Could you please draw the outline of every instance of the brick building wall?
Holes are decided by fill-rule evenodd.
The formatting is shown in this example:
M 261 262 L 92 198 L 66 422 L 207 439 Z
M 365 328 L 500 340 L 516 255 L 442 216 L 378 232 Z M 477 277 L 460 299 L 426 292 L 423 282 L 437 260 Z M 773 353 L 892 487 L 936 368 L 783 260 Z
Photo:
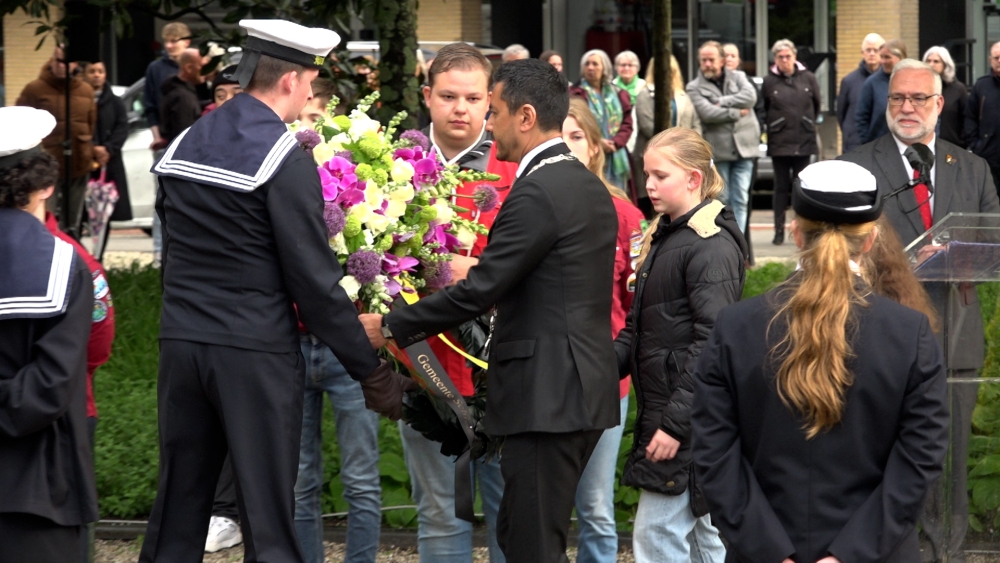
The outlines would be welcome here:
M 845 76 L 857 68 L 857 64 L 861 59 L 861 42 L 868 33 L 877 33 L 887 40 L 895 38 L 902 39 L 907 48 L 907 55 L 911 58 L 920 58 L 918 38 L 919 0 L 837 0 L 836 42 L 838 54 L 837 75 L 838 91 L 840 82 Z
M 13 105 L 25 85 L 38 77 L 42 66 L 50 59 L 55 43 L 51 38 L 47 38 L 40 50 L 35 50 L 40 38 L 34 34 L 37 24 L 29 24 L 34 18 L 21 11 L 3 17 L 4 62 L 3 69 L 3 80 L 5 97 L 4 105 Z M 52 17 L 58 19 L 60 14 L 53 12 Z
M 417 11 L 418 25 L 417 34 L 420 41 L 465 41 L 480 42 L 482 35 L 482 15 L 481 0 L 421 0 Z

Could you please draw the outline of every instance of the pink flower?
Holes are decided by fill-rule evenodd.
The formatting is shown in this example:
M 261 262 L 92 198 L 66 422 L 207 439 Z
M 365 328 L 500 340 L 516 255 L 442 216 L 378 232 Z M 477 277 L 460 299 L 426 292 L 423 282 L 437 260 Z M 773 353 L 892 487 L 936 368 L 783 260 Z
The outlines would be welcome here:
M 413 164 L 415 173 L 413 179 L 414 185 L 418 188 L 437 184 L 441 180 L 439 163 L 436 159 L 430 158 L 422 158 Z
M 455 252 L 462 247 L 461 241 L 456 237 L 446 231 L 445 225 L 441 225 L 431 221 L 428 231 L 423 238 L 424 244 L 436 243 L 440 246 L 434 251 L 438 253 Z
M 325 201 L 334 201 L 343 206 L 350 207 L 364 201 L 363 189 L 359 187 L 357 177 L 354 172 L 356 165 L 341 157 L 335 156 L 318 168 L 320 178 L 323 189 L 323 196 Z
M 408 256 L 399 257 L 388 252 L 383 254 L 382 261 L 382 271 L 387 275 L 391 277 L 397 276 L 404 272 L 413 272 L 420 262 L 415 258 Z

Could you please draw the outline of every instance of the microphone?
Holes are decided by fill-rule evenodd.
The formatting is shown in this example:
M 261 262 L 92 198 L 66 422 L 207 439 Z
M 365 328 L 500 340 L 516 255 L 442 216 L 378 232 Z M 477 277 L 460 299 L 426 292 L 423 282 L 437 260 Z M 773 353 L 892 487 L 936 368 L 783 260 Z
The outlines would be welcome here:
M 922 183 L 927 186 L 929 195 L 934 193 L 930 178 L 930 171 L 933 165 L 934 159 L 934 155 L 926 145 L 919 143 L 915 143 L 906 148 L 903 154 L 913 169 L 918 172 L 917 178 L 908 180 L 905 184 L 883 197 L 883 201 L 888 200 L 889 198 L 897 196 L 904 191 L 909 190 Z

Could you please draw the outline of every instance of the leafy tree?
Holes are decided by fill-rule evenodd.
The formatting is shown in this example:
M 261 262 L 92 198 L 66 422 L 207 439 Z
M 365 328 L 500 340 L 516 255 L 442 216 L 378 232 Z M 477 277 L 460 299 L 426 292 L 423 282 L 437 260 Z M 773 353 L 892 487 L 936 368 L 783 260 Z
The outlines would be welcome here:
M 343 37 L 350 37 L 349 21 L 351 13 L 364 14 L 374 23 L 380 38 L 379 80 L 382 94 L 378 117 L 386 123 L 397 111 L 406 111 L 410 117 L 403 124 L 403 128 L 412 127 L 419 104 L 416 70 L 416 0 L 218 0 L 217 5 L 227 13 L 220 23 L 214 20 L 205 12 L 212 0 L 85 0 L 90 4 L 107 11 L 119 36 L 129 35 L 133 32 L 130 10 L 137 10 L 165 20 L 175 20 L 186 15 L 195 15 L 208 25 L 209 33 L 199 39 L 213 40 L 224 45 L 242 45 L 243 39 L 239 30 L 225 32 L 218 24 L 235 24 L 243 18 L 278 18 L 291 20 L 310 27 L 323 27 L 335 30 Z M 62 0 L 0 0 L 0 15 L 7 15 L 21 9 L 38 20 L 36 32 L 44 37 L 53 34 L 60 38 L 64 29 L 74 23 L 63 17 L 50 24 L 53 14 L 61 12 Z M 329 73 L 347 98 L 366 94 L 367 84 L 364 76 L 358 74 L 355 67 L 369 64 L 364 58 L 350 58 L 344 41 L 331 59 Z

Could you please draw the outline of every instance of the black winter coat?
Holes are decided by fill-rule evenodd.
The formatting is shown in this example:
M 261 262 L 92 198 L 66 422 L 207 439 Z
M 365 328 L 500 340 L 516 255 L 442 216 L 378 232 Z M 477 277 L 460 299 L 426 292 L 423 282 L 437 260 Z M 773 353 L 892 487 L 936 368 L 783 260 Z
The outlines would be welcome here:
M 818 154 L 818 144 L 816 138 L 816 118 L 820 110 L 820 96 L 818 82 L 811 72 L 797 68 L 791 76 L 780 75 L 774 67 L 763 79 L 762 93 L 766 111 L 768 156 L 805 156 Z
M 106 167 L 106 179 L 115 182 L 119 195 L 119 199 L 115 206 L 111 220 L 132 220 L 132 214 L 128 190 L 127 176 L 122 157 L 122 148 L 128 137 L 128 122 L 127 111 L 123 101 L 113 93 L 110 86 L 106 86 L 102 91 L 97 101 L 98 110 L 97 123 L 93 142 L 95 146 L 105 146 L 110 154 L 110 159 Z
M 694 386 L 693 375 L 699 354 L 713 329 L 716 315 L 724 307 L 740 299 L 745 281 L 746 242 L 736 223 L 731 208 L 719 209 L 715 203 L 704 202 L 690 212 L 669 223 L 661 222 L 653 236 L 650 249 L 638 273 L 638 284 L 626 325 L 614 341 L 620 375 L 632 374 L 638 402 L 634 444 L 625 465 L 621 483 L 663 494 L 679 495 L 687 489 L 691 463 L 690 436 L 690 412 Z M 682 443 L 674 459 L 654 463 L 646 459 L 645 449 L 659 428 Z M 695 231 L 691 224 L 721 227 L 717 233 L 705 236 Z
M 970 92 L 966 102 L 965 111 L 965 120 L 963 133 L 970 151 L 986 160 L 991 168 L 1000 168 L 1000 78 L 991 74 L 977 80 Z

